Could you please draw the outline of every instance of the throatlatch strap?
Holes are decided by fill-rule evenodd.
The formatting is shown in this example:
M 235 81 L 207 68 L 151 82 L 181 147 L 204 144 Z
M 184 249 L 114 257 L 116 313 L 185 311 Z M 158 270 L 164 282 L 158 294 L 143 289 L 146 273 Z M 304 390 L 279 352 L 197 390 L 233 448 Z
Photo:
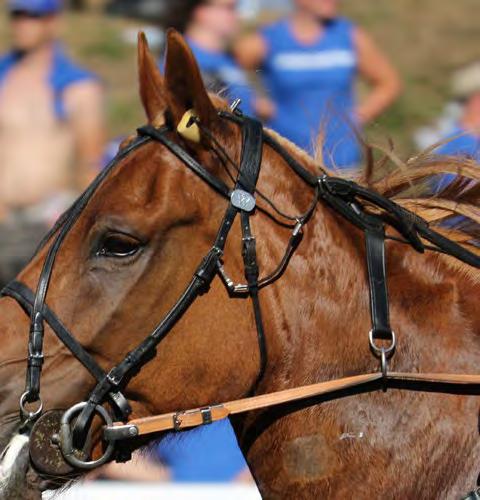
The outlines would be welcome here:
M 372 334 L 374 339 L 392 340 L 392 332 L 389 317 L 389 311 L 388 292 L 386 276 L 385 241 L 385 234 L 383 225 L 376 228 L 370 228 L 365 230 L 366 251 L 370 296 L 370 300 L 372 324 Z

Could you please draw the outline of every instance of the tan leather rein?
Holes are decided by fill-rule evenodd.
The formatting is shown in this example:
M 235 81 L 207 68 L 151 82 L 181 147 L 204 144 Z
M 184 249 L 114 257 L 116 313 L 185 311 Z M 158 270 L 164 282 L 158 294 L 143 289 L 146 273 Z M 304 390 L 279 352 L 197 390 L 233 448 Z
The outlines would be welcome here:
M 453 393 L 479 394 L 480 388 L 480 375 L 413 373 L 390 372 L 385 375 L 380 372 L 368 374 L 358 375 L 280 391 L 271 393 L 237 400 L 215 405 L 131 420 L 127 425 L 119 422 L 105 428 L 104 433 L 106 441 L 119 440 L 136 436 L 142 436 L 172 430 L 179 431 L 212 423 L 230 417 L 228 416 L 299 401 L 350 389 L 361 389 L 369 384 L 374 384 L 372 390 L 387 389 L 388 386 L 417 384 L 423 387 L 421 390 L 436 392 L 435 390 L 449 393 L 447 386 L 451 386 Z

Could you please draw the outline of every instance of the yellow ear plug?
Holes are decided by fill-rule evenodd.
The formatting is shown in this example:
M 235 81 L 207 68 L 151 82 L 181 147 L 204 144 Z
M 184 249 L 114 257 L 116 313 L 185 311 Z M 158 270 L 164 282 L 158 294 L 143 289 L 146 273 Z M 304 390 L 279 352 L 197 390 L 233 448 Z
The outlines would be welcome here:
M 180 122 L 177 127 L 177 131 L 181 136 L 190 141 L 196 143 L 200 143 L 201 139 L 201 134 L 200 129 L 198 125 L 195 121 L 197 117 L 194 109 L 189 109 L 183 116 Z

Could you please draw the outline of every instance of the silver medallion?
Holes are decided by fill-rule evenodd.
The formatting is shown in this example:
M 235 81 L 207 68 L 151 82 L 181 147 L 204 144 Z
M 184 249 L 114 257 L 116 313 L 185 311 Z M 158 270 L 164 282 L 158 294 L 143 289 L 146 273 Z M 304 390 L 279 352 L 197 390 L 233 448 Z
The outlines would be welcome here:
M 232 192 L 231 197 L 231 202 L 234 207 L 247 212 L 252 212 L 256 205 L 256 200 L 252 195 L 247 192 L 243 190 L 237 189 Z

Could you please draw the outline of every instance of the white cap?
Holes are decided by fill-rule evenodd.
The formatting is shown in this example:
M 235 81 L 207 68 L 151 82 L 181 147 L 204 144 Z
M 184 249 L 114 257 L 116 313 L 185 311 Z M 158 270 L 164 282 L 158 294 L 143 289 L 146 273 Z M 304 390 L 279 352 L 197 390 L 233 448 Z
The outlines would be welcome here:
M 455 73 L 452 79 L 452 89 L 454 96 L 460 99 L 464 99 L 469 97 L 473 94 L 480 91 L 480 61 L 477 61 L 462 68 Z

